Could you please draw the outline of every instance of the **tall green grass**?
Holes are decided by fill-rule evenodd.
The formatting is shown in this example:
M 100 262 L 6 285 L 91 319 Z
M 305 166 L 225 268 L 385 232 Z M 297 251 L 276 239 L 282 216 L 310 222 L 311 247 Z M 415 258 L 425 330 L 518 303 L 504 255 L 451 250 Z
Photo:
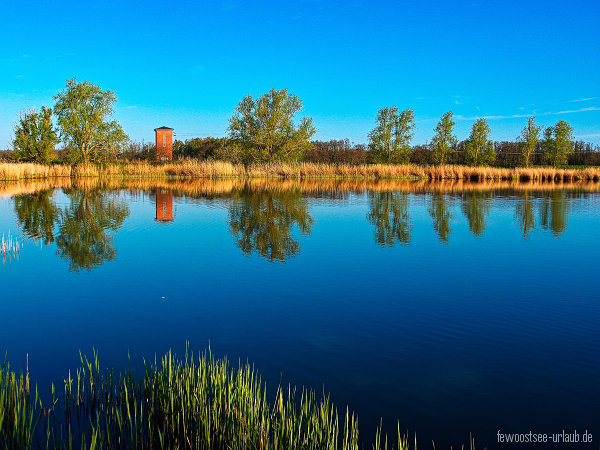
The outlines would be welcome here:
M 81 368 L 64 379 L 60 393 L 53 384 L 49 404 L 43 405 L 36 388 L 34 394 L 30 393 L 28 372 L 24 375 L 16 375 L 5 361 L 0 371 L 0 448 L 127 448 L 258 449 L 359 449 L 358 419 L 347 410 L 340 415 L 328 396 L 318 400 L 312 392 L 279 388 L 273 402 L 268 402 L 265 386 L 254 369 L 247 364 L 233 368 L 226 359 L 215 360 L 210 353 L 199 355 L 197 360 L 189 353 L 181 360 L 169 353 L 159 361 L 146 366 L 143 374 L 137 377 L 131 369 L 119 373 L 101 370 L 97 355 L 93 359 L 81 358 Z M 378 429 L 372 449 L 409 449 L 409 439 L 399 428 L 393 444 Z

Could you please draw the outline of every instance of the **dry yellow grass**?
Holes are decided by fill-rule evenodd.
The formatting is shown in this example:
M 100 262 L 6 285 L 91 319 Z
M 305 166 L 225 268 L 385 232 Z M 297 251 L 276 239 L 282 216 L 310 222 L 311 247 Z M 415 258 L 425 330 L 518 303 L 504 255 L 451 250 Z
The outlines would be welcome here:
M 528 181 L 557 182 L 600 181 L 600 168 L 574 169 L 559 169 L 547 167 L 515 168 L 472 167 L 453 165 L 431 166 L 383 164 L 363 165 L 302 163 L 298 164 L 264 164 L 247 166 L 220 161 L 183 160 L 164 164 L 153 164 L 146 162 L 136 162 L 112 164 L 106 166 L 86 165 L 73 166 L 63 165 L 48 166 L 25 163 L 0 163 L 0 180 L 48 179 L 62 177 L 115 177 L 141 179 L 174 178 L 272 178 L 295 179 L 409 179 L 453 180 L 483 181 L 488 180 L 530 182 Z
M 20 163 L 16 164 L 12 163 L 0 163 L 0 180 L 40 179 L 44 179 L 58 177 L 71 177 L 71 166 L 65 165 L 57 165 L 51 166 L 29 163 Z

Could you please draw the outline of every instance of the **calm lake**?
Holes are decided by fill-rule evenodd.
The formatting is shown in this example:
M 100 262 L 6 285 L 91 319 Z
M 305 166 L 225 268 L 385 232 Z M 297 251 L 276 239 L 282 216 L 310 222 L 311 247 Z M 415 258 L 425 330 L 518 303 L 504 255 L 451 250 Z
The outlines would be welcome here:
M 381 418 L 386 429 L 394 431 L 397 418 L 405 431 L 416 432 L 421 448 L 443 448 L 467 442 L 472 431 L 479 447 L 497 448 L 497 433 L 529 433 L 589 432 L 600 443 L 600 273 L 600 186 L 492 185 L 449 183 L 294 181 L 95 182 L 62 180 L 57 184 L 41 183 L 0 185 L 0 234 L 15 236 L 23 245 L 18 255 L 6 255 L 0 269 L 0 348 L 15 369 L 25 369 L 27 353 L 32 378 L 44 393 L 79 366 L 79 351 L 90 356 L 95 348 L 104 367 L 127 368 L 129 352 L 133 366 L 172 350 L 183 356 L 187 341 L 194 352 L 211 348 L 215 356 L 252 362 L 272 390 L 280 382 L 327 392 L 342 411 L 347 406 L 358 414 L 362 439 L 369 443 Z

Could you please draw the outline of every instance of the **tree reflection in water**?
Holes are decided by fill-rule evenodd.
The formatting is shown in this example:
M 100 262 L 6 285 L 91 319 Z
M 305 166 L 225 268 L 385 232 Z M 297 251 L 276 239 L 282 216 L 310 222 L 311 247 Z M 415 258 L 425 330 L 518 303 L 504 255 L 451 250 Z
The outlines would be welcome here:
M 487 191 L 470 190 L 462 193 L 462 209 L 467 219 L 471 233 L 477 237 L 480 237 L 483 233 L 487 225 L 486 216 L 490 214 L 491 208 L 491 201 L 493 198 L 493 192 Z
M 25 236 L 43 241 L 46 245 L 56 243 L 58 255 L 69 261 L 71 270 L 91 269 L 117 257 L 113 237 L 129 215 L 127 203 L 112 192 L 95 188 L 91 189 L 64 189 L 69 206 L 57 207 L 51 188 L 31 194 L 14 196 L 14 204 L 17 221 Z M 229 211 L 229 229 L 239 249 L 248 255 L 255 252 L 270 261 L 284 262 L 300 252 L 300 244 L 294 237 L 294 229 L 303 234 L 310 234 L 314 222 L 300 188 L 254 188 L 247 186 L 226 191 L 220 198 L 231 199 Z M 513 212 L 524 237 L 528 237 L 537 224 L 557 237 L 567 229 L 570 200 L 575 194 L 566 190 L 557 189 L 544 192 L 523 190 L 512 194 L 518 198 Z M 373 234 L 376 244 L 387 246 L 410 243 L 412 230 L 409 206 L 411 193 L 391 190 L 383 192 L 368 191 L 368 206 L 367 219 L 374 227 Z M 484 233 L 494 197 L 494 191 L 471 189 L 460 193 L 461 207 L 473 235 L 480 236 Z M 441 242 L 449 242 L 453 217 L 450 194 L 434 189 L 429 195 L 428 211 L 433 223 L 433 227 Z M 172 221 L 172 191 L 162 190 L 157 195 L 157 221 L 166 218 Z M 208 194 L 202 193 L 201 198 L 213 198 Z M 163 193 L 167 195 L 166 200 L 161 197 Z
M 18 222 L 24 234 L 34 239 L 43 239 L 45 244 L 56 242 L 58 255 L 69 261 L 71 270 L 91 269 L 108 260 L 114 260 L 116 256 L 113 239 L 110 231 L 116 232 L 122 225 L 129 214 L 127 203 L 113 195 L 99 190 L 85 191 L 72 189 L 64 191 L 69 199 L 69 206 L 61 209 L 53 202 L 51 190 L 15 197 L 15 209 Z
M 21 228 L 24 235 L 34 239 L 40 239 L 47 245 L 55 241 L 55 225 L 59 219 L 60 211 L 53 201 L 52 198 L 53 189 L 46 189 L 32 194 L 22 195 L 18 195 L 14 197 L 15 210 L 18 224 Z
M 563 190 L 553 190 L 545 195 L 540 204 L 540 226 L 545 229 L 550 229 L 551 233 L 555 236 L 562 234 L 567 228 L 569 204 L 569 199 L 566 192 Z
M 370 223 L 375 226 L 374 235 L 374 239 L 378 244 L 386 246 L 392 246 L 397 242 L 404 244 L 409 244 L 410 242 L 412 228 L 409 223 L 410 217 L 408 212 L 409 204 L 409 194 L 402 192 L 369 192 L 369 211 L 367 217 Z
M 129 209 L 125 201 L 99 191 L 86 192 L 78 190 L 72 190 L 66 192 L 70 200 L 70 205 L 61 211 L 61 215 L 57 240 L 58 254 L 69 261 L 71 270 L 90 269 L 99 265 L 108 260 L 114 260 L 116 256 L 116 251 L 114 247 L 113 236 L 106 231 L 116 232 L 123 224 L 129 213 Z
M 431 195 L 431 203 L 428 210 L 433 222 L 434 229 L 440 240 L 444 243 L 448 243 L 451 230 L 450 222 L 452 219 L 452 214 L 450 210 L 450 203 L 445 194 L 435 190 Z
M 523 232 L 523 236 L 528 239 L 530 232 L 536 227 L 534 208 L 534 202 L 531 195 L 527 190 L 520 193 L 516 206 L 515 217 L 519 222 L 520 228 Z
M 277 261 L 284 262 L 289 258 L 297 254 L 300 249 L 300 244 L 292 237 L 292 231 L 295 225 L 303 235 L 310 234 L 314 221 L 308 211 L 307 203 L 298 189 L 284 190 L 253 190 L 245 188 L 234 193 L 229 212 L 229 225 L 231 234 L 235 236 L 237 245 L 247 256 L 255 252 L 272 262 Z

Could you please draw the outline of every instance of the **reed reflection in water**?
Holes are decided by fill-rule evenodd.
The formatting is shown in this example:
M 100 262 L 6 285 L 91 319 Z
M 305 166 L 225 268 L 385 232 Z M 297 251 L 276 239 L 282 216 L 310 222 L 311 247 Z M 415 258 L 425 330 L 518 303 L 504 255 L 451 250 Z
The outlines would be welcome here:
M 130 214 L 127 201 L 118 194 L 124 190 L 154 194 L 157 222 L 168 223 L 174 221 L 174 200 L 184 197 L 191 200 L 225 201 L 228 211 L 228 228 L 236 246 L 246 255 L 257 254 L 271 262 L 284 262 L 300 253 L 300 243 L 295 234 L 310 235 L 315 222 L 310 212 L 308 198 L 346 200 L 351 193 L 366 195 L 367 209 L 366 219 L 373 227 L 373 241 L 381 246 L 410 245 L 414 225 L 411 220 L 411 198 L 425 196 L 433 228 L 440 242 L 448 244 L 457 215 L 454 207 L 459 207 L 473 236 L 480 237 L 484 235 L 497 195 L 502 201 L 502 208 L 507 208 L 505 199 L 509 198 L 524 238 L 528 238 L 535 229 L 549 230 L 553 236 L 559 236 L 567 229 L 570 200 L 596 191 L 599 186 L 582 184 L 562 188 L 545 184 L 492 184 L 400 182 L 366 182 L 235 180 L 182 182 L 151 182 L 82 180 L 74 182 L 62 180 L 60 186 L 69 203 L 65 208 L 57 206 L 52 183 L 47 182 L 4 185 L 0 188 L 13 196 L 17 223 L 26 237 L 41 241 L 46 245 L 55 244 L 59 255 L 69 261 L 71 270 L 91 269 L 117 257 L 114 237 Z

